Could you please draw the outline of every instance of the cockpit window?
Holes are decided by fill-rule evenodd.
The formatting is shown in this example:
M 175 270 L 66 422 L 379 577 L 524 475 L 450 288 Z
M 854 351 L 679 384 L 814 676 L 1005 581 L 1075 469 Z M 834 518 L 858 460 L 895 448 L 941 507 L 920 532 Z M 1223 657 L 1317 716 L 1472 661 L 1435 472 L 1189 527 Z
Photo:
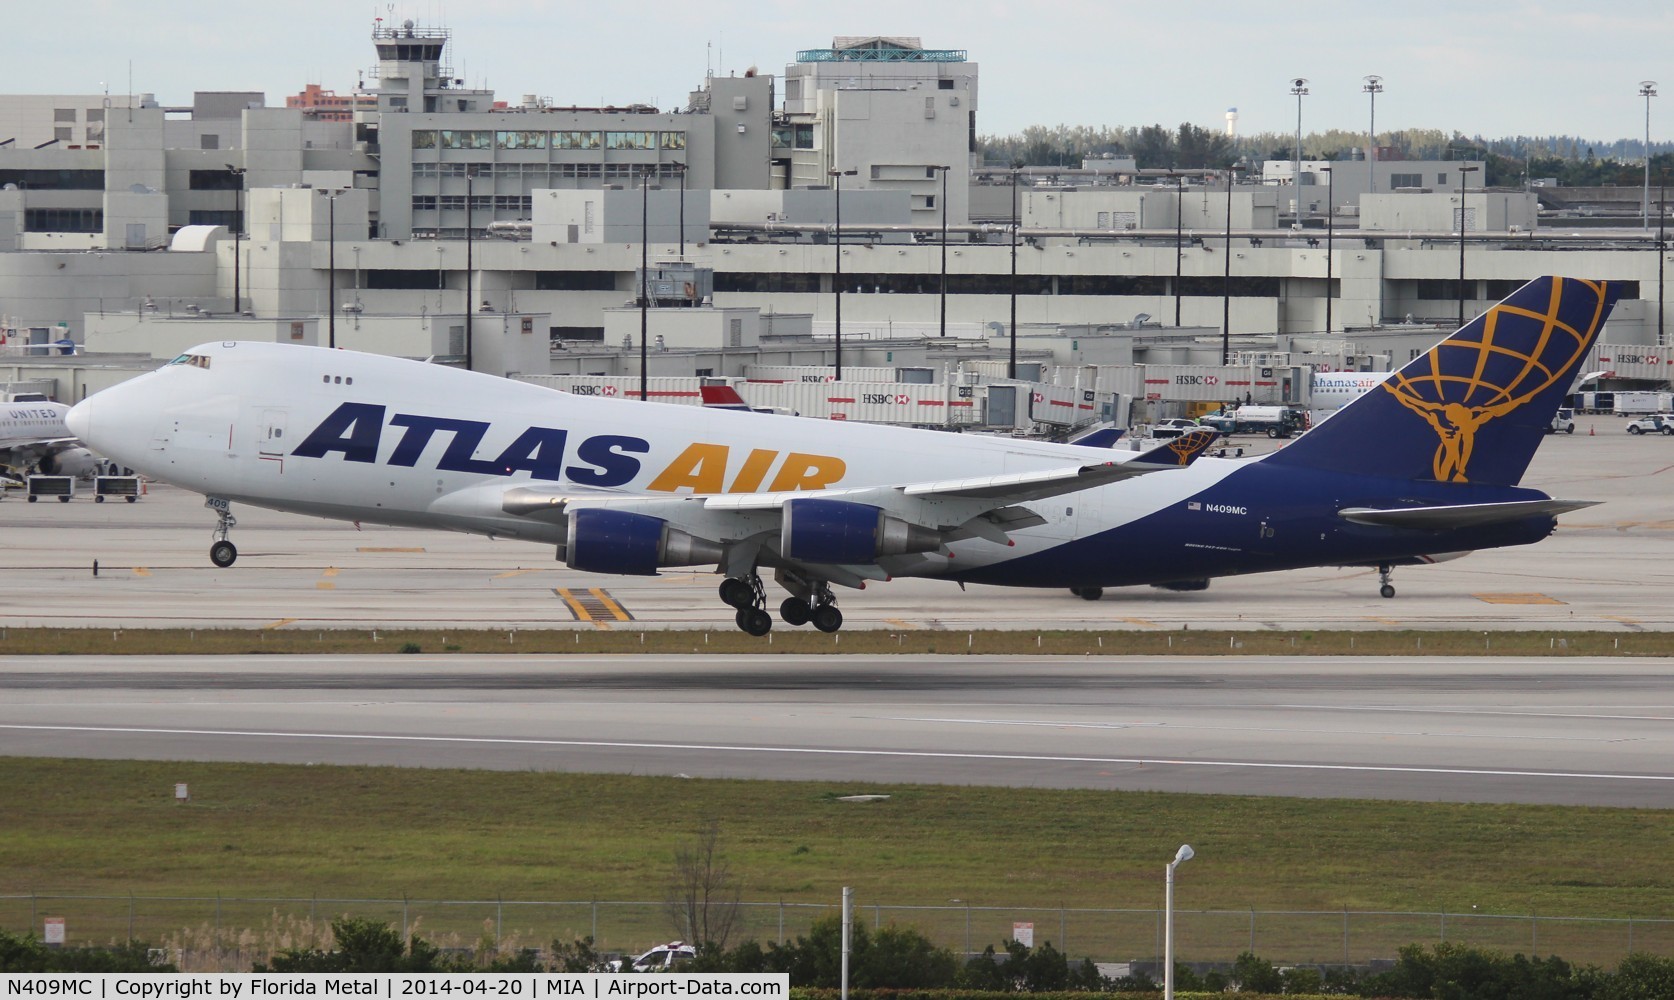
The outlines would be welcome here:
M 181 365 L 187 365 L 206 369 L 210 367 L 211 357 L 206 355 L 190 354 L 183 354 L 170 361 L 168 366 Z

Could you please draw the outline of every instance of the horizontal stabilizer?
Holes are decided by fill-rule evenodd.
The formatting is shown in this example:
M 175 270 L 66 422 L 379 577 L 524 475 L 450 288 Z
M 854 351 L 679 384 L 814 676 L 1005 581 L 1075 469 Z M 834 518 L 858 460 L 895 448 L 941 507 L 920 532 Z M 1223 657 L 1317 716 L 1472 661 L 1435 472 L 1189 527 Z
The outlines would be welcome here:
M 1080 447 L 1105 448 L 1113 448 L 1125 433 L 1125 428 L 1113 427 L 1102 427 L 1069 443 Z
M 1340 517 L 1357 524 L 1435 531 L 1499 524 L 1537 517 L 1555 517 L 1561 514 L 1595 505 L 1597 501 L 1546 499 L 1526 501 L 1387 509 L 1365 508 L 1345 508 L 1338 512 Z

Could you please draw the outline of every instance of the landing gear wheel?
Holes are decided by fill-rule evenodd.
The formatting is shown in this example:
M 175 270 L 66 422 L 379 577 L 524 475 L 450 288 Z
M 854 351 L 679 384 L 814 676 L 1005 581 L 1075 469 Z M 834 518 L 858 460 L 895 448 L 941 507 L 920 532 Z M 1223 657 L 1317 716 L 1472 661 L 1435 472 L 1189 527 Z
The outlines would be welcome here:
M 1383 584 L 1380 588 L 1380 594 L 1384 599 L 1393 598 L 1397 592 L 1391 584 Z
M 237 550 L 235 545 L 227 540 L 221 540 L 214 543 L 210 550 L 210 558 L 213 564 L 222 568 L 231 566 L 237 558 Z
M 780 618 L 785 624 L 793 626 L 800 626 L 808 623 L 812 618 L 813 610 L 806 600 L 796 597 L 790 597 L 783 601 L 780 607 Z
M 738 611 L 735 619 L 739 628 L 751 636 L 760 637 L 768 634 L 772 627 L 772 617 L 765 611 L 759 608 L 746 608 Z
M 748 583 L 741 578 L 729 577 L 719 585 L 719 597 L 726 604 L 740 610 L 749 608 L 752 603 L 752 589 Z
M 827 633 L 833 633 L 840 629 L 843 622 L 843 617 L 839 609 L 833 604 L 828 603 L 815 608 L 812 613 L 812 622 L 819 631 Z
M 1378 567 L 1381 586 L 1379 592 L 1384 599 L 1394 598 L 1396 592 L 1391 582 L 1392 569 L 1389 565 L 1385 564 Z
M 1098 587 L 1085 587 L 1081 588 L 1071 588 L 1071 593 L 1076 596 L 1088 601 L 1098 601 L 1102 599 L 1103 593 L 1103 589 Z

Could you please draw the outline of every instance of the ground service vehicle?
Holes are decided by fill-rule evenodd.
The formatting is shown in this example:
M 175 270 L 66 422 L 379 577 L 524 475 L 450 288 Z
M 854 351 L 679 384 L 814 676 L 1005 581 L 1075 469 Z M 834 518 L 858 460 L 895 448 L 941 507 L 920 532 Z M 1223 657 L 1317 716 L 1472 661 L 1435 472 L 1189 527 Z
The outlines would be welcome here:
M 1674 414 L 1654 414 L 1628 422 L 1626 429 L 1629 434 L 1638 435 L 1649 433 L 1659 433 L 1667 435 L 1674 435 Z
M 1555 414 L 1548 428 L 1547 433 L 1562 433 L 1573 434 L 1575 430 L 1574 409 L 1567 407 L 1562 407 Z

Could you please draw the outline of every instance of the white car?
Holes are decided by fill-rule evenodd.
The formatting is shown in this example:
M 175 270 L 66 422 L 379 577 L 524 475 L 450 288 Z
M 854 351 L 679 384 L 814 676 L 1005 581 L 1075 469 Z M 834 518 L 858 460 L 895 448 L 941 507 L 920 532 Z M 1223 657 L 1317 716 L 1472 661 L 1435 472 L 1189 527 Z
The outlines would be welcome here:
M 1575 429 L 1574 410 L 1568 407 L 1564 407 L 1557 410 L 1547 429 L 1547 433 L 1562 433 L 1573 434 Z
M 692 959 L 696 956 L 696 948 L 681 941 L 676 941 L 657 946 L 640 955 L 630 959 L 624 958 L 613 963 L 613 968 L 617 971 L 626 971 L 630 968 L 636 972 L 656 972 L 670 969 L 680 962 Z
M 1674 435 L 1674 414 L 1654 414 L 1631 421 L 1626 428 L 1627 432 L 1634 435 L 1649 433 L 1661 433 L 1667 435 Z

